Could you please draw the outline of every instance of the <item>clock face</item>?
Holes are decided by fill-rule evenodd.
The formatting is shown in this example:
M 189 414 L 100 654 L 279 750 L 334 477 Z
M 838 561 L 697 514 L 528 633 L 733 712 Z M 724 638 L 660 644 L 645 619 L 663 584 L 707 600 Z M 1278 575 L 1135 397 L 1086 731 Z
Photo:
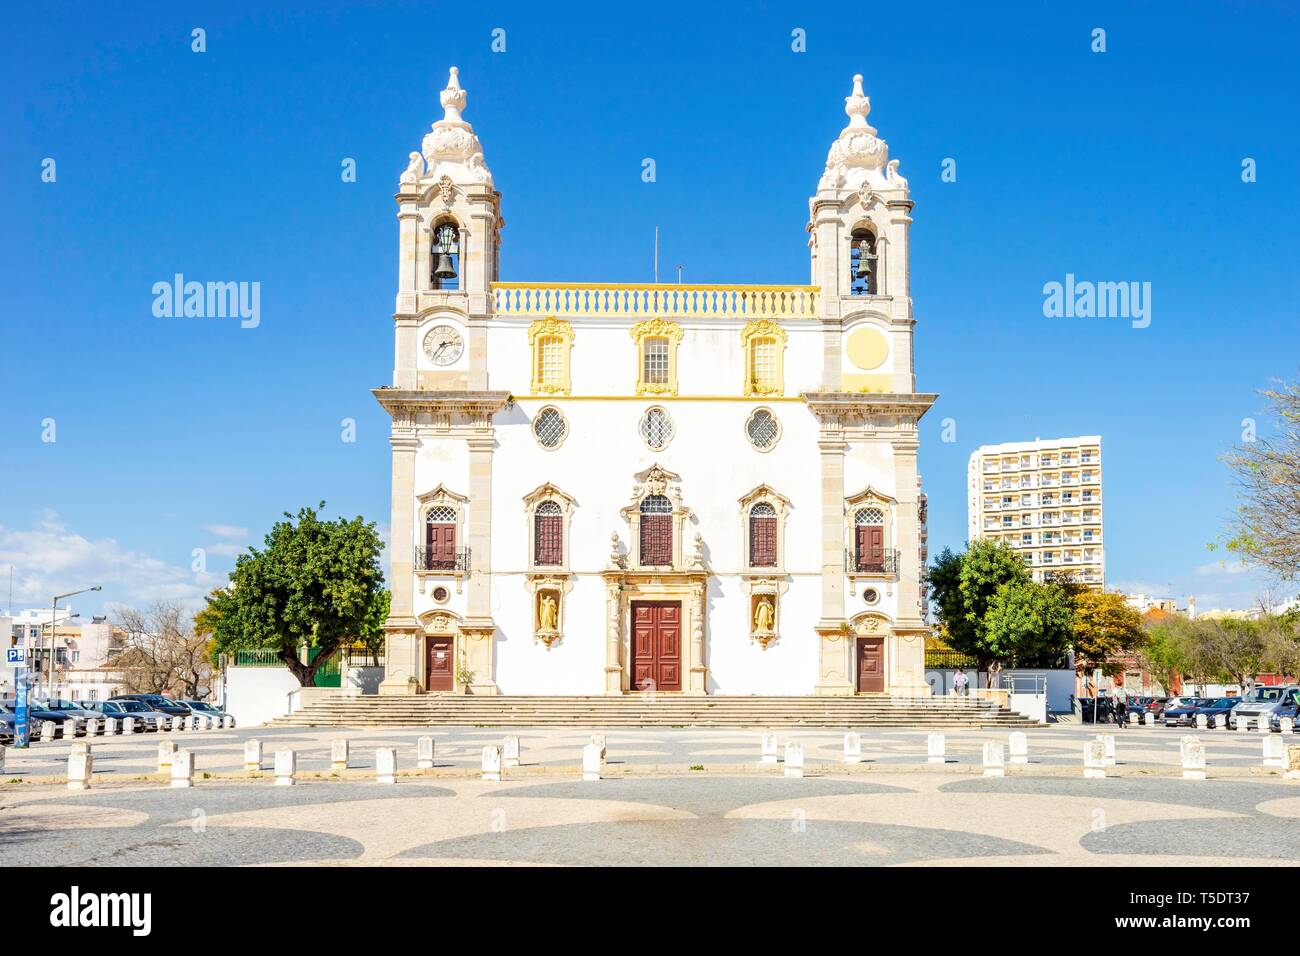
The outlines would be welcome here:
M 425 353 L 433 364 L 446 367 L 456 362 L 462 355 L 464 346 L 461 334 L 451 326 L 443 324 L 433 327 L 425 336 L 423 346 Z

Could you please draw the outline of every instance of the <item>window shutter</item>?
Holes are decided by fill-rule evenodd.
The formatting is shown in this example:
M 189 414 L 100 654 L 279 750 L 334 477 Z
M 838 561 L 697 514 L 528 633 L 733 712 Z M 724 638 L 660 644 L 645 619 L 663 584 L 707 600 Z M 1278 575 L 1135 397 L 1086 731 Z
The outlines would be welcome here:
M 672 516 L 668 514 L 642 514 L 640 521 L 640 563 L 645 566 L 666 566 L 671 564 L 672 546 Z
M 556 514 L 536 514 L 535 519 L 534 544 L 534 564 L 539 565 L 561 565 L 563 560 L 561 515 Z
M 777 565 L 776 542 L 776 517 L 750 516 L 750 565 L 754 567 L 773 567 Z

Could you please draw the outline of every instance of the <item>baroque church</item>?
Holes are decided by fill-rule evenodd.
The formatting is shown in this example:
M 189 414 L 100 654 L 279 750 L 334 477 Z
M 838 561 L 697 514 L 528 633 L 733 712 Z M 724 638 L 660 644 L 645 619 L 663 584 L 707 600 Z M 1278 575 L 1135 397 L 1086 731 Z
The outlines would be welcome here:
M 916 391 L 908 244 L 912 205 L 907 184 L 869 120 L 870 102 L 857 75 L 843 108 L 849 120 L 833 142 L 808 208 L 809 282 L 797 285 L 513 282 L 500 273 L 504 205 L 479 140 L 464 115 L 468 96 L 452 67 L 437 120 L 399 179 L 399 267 L 392 385 L 373 392 L 392 418 L 391 602 L 381 694 L 465 693 L 477 695 L 929 695 L 924 670 L 925 499 L 917 473 L 918 423 L 937 396 Z

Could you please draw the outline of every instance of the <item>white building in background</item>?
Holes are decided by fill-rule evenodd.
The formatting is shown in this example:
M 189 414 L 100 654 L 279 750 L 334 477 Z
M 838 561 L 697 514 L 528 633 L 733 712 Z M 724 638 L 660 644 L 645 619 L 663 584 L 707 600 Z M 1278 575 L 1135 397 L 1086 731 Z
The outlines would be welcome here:
M 1096 435 L 979 446 L 970 456 L 968 466 L 968 539 L 1002 540 L 1023 556 L 1036 581 L 1047 581 L 1066 572 L 1096 591 L 1104 590 L 1105 572 L 1103 521 L 1101 437 Z
M 918 422 L 937 397 L 915 388 L 908 238 L 912 207 L 908 187 L 867 118 L 870 106 L 858 76 L 844 107 L 850 121 L 833 143 L 803 224 L 792 208 L 789 227 L 808 234 L 810 283 L 745 286 L 502 281 L 503 201 L 464 110 L 467 98 L 454 70 L 440 101 L 445 110 L 402 175 L 398 191 L 399 263 L 393 384 L 374 393 L 392 417 L 392 564 L 384 694 L 449 691 L 533 695 L 662 693 L 760 695 L 925 694 L 922 575 L 925 514 L 917 470 Z M 554 177 L 581 174 L 557 161 Z M 562 228 L 580 238 L 580 222 Z
M 25 609 L 0 618 L 0 638 L 5 648 L 19 649 L 35 690 L 38 676 L 41 695 L 77 699 L 103 700 L 121 690 L 121 674 L 109 666 L 109 660 L 125 647 L 125 634 L 101 616 L 83 623 L 70 607 L 56 609 L 54 614 L 53 641 L 51 641 L 51 608 Z M 14 669 L 0 667 L 0 694 L 11 696 L 14 692 Z M 53 660 L 54 686 L 50 694 L 49 663 Z

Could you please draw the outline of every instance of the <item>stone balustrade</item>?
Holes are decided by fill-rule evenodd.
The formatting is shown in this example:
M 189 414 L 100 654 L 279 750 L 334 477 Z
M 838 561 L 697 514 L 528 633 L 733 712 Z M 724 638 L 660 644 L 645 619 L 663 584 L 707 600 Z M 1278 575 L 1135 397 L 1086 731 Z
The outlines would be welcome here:
M 496 282 L 492 284 L 494 314 L 506 316 L 551 317 L 642 317 L 685 318 L 730 317 L 747 319 L 818 318 L 819 287 L 796 285 L 714 285 Z

